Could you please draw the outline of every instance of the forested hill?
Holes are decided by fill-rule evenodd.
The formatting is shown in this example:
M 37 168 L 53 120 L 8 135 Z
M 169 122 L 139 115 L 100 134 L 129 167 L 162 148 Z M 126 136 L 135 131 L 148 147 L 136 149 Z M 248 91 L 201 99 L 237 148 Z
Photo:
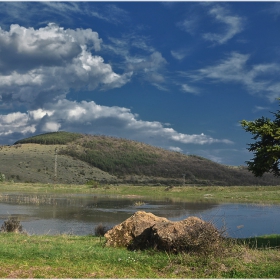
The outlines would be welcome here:
M 80 161 L 111 176 L 107 181 L 111 183 L 118 182 L 123 182 L 139 184 L 163 184 L 170 185 L 175 184 L 179 185 L 186 184 L 213 185 L 272 185 L 279 184 L 280 180 L 269 174 L 261 178 L 257 178 L 247 171 L 246 167 L 230 167 L 216 163 L 204 158 L 193 155 L 187 155 L 159 148 L 142 143 L 130 140 L 104 136 L 86 135 L 76 133 L 62 132 L 53 132 L 39 135 L 17 141 L 14 146 L 16 146 L 20 149 L 26 144 L 40 144 L 41 146 L 56 145 L 59 156 Z M 83 180 L 98 180 L 95 175 L 92 179 L 88 173 Z M 45 156 L 43 152 L 39 155 L 43 158 Z M 68 172 L 66 168 L 64 172 Z M 79 174 L 83 174 L 81 170 Z

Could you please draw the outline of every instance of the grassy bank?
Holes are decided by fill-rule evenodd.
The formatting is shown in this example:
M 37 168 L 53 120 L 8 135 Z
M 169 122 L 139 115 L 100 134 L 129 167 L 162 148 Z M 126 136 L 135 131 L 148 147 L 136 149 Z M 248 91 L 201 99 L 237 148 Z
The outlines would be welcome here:
M 225 247 L 219 254 L 204 256 L 187 253 L 175 255 L 151 250 L 147 251 L 129 251 L 123 248 L 112 248 L 104 247 L 104 240 L 97 237 L 86 236 L 82 237 L 65 235 L 55 236 L 29 236 L 21 234 L 4 233 L 0 235 L 0 278 L 7 278 L 280 278 L 280 249 L 262 249 L 250 248 L 246 245 L 231 245 L 230 249 Z M 269 239 L 280 238 L 275 236 Z
M 275 203 L 280 203 L 280 186 L 232 186 L 228 187 L 214 186 L 207 186 L 203 187 L 199 186 L 170 187 L 162 186 L 143 186 L 121 185 L 102 185 L 96 184 L 90 185 L 44 184 L 16 183 L 7 183 L 0 183 L 0 192 L 15 192 L 50 193 L 67 193 L 102 194 L 122 196 L 133 196 L 141 198 L 147 197 L 152 198 L 167 198 L 175 200 L 188 201 L 207 201 L 230 202 L 240 202 L 272 204 Z

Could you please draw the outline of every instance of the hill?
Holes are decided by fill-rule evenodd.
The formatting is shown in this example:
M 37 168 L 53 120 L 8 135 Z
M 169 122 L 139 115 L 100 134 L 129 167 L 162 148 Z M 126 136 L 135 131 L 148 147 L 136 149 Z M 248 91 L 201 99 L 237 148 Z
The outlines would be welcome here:
M 4 173 L 8 179 L 12 179 L 16 181 L 45 182 L 53 182 L 55 178 L 57 182 L 62 183 L 82 184 L 92 180 L 110 183 L 156 184 L 177 185 L 187 184 L 206 185 L 272 185 L 279 184 L 280 180 L 271 175 L 267 174 L 261 178 L 257 178 L 247 171 L 246 167 L 229 167 L 195 155 L 186 155 L 176 152 L 166 150 L 131 140 L 97 135 L 85 135 L 76 133 L 60 132 L 54 132 L 35 136 L 17 141 L 13 146 L 2 146 L 0 152 L 0 172 Z M 57 162 L 57 177 L 54 177 L 55 157 Z

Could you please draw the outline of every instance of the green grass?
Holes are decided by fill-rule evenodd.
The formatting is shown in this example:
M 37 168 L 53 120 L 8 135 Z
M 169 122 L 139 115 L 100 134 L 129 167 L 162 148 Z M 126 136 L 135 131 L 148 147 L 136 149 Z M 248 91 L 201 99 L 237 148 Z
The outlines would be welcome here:
M 104 247 L 104 239 L 100 242 L 100 237 L 63 235 L 53 236 L 29 236 L 21 234 L 5 233 L 0 235 L 0 278 L 7 278 L 280 278 L 280 250 L 268 249 L 259 250 L 250 248 L 246 245 L 233 244 L 230 248 L 217 255 L 213 254 L 206 256 L 191 253 L 171 254 L 152 250 L 142 251 L 129 251 L 124 248 L 114 248 Z
M 265 249 L 270 248 L 280 248 L 280 235 L 275 234 L 273 235 L 264 235 L 264 236 L 248 238 L 244 239 L 240 239 L 240 243 L 241 242 L 248 244 L 251 248 Z

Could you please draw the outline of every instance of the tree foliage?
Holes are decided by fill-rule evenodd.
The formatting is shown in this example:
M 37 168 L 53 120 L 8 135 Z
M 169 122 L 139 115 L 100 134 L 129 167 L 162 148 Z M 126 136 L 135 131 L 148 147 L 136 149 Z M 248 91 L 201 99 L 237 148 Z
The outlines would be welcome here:
M 57 132 L 54 132 L 46 133 L 34 136 L 20 140 L 14 143 L 15 145 L 18 144 L 34 143 L 35 144 L 54 145 L 58 145 L 56 144 L 62 145 L 76 140 L 82 137 L 83 137 L 83 135 L 78 133 L 73 133 L 61 131 Z
M 248 144 L 249 146 L 248 150 L 254 153 L 254 158 L 247 162 L 248 168 L 255 176 L 260 177 L 265 173 L 269 172 L 276 176 L 280 176 L 279 160 L 280 158 L 280 112 L 278 109 L 277 112 L 273 113 L 274 119 L 272 120 L 268 118 L 262 117 L 253 121 L 248 121 L 244 120 L 240 122 L 242 126 L 246 132 L 250 132 L 253 136 L 252 139 L 256 141 L 252 144 Z

